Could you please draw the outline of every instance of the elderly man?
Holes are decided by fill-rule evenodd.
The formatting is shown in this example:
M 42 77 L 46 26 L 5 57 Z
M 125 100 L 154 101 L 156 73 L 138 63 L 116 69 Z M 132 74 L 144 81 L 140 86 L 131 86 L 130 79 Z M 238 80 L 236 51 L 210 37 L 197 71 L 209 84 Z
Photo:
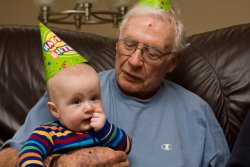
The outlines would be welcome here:
M 227 160 L 229 156 L 229 149 L 222 130 L 213 113 L 209 105 L 196 95 L 177 85 L 165 79 L 165 75 L 173 70 L 177 64 L 178 54 L 185 46 L 183 38 L 183 26 L 177 15 L 172 9 L 167 10 L 141 5 L 137 5 L 129 11 L 120 26 L 116 46 L 116 61 L 114 70 L 106 71 L 100 73 L 101 85 L 103 101 L 103 106 L 109 120 L 124 130 L 132 137 L 133 141 L 132 150 L 128 156 L 121 152 L 102 147 L 83 149 L 70 154 L 55 158 L 51 157 L 47 159 L 48 164 L 62 166 L 131 166 L 136 167 L 155 166 L 159 167 L 164 166 L 169 166 L 173 167 L 177 166 L 194 167 L 202 166 L 207 167 L 216 167 L 225 166 Z M 50 121 L 52 118 L 46 108 L 47 98 L 47 94 L 45 94 L 34 108 L 30 111 L 25 123 L 12 139 L 5 144 L 6 148 L 1 152 L 1 158 L 5 158 L 7 164 L 14 163 L 19 149 L 33 129 L 35 125 L 40 123 Z M 1 162 L 0 165 L 8 166 Z

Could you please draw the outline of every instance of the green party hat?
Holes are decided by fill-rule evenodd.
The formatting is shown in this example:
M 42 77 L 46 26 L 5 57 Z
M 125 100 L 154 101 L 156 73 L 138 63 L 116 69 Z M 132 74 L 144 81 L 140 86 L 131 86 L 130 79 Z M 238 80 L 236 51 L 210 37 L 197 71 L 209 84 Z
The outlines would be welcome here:
M 78 64 L 82 63 L 87 62 L 87 59 L 86 59 L 78 53 L 71 47 L 62 40 L 42 23 L 39 24 L 41 37 L 43 54 L 45 73 L 45 78 L 47 82 L 52 76 L 53 76 L 57 73 L 65 68 Z
M 139 3 L 147 5 L 158 8 L 163 9 L 167 11 L 169 11 L 171 8 L 170 4 L 170 0 L 139 0 Z

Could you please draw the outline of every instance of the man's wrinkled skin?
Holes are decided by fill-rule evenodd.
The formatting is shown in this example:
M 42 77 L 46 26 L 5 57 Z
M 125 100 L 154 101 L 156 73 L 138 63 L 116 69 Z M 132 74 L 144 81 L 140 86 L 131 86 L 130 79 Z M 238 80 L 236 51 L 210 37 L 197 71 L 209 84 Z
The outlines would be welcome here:
M 107 147 L 94 147 L 92 148 L 82 149 L 75 152 L 71 154 L 65 154 L 58 159 L 58 167 L 69 167 L 67 166 L 74 167 L 78 166 L 85 167 L 127 167 L 129 166 L 129 162 L 126 157 L 125 153 L 121 151 L 115 151 Z M 78 162 L 75 165 L 74 162 Z
M 0 152 L 0 166 L 3 167 L 15 167 L 17 162 L 18 156 L 19 151 L 13 148 L 9 148 L 11 147 L 7 148 L 6 148 L 1 151 Z
M 127 158 L 125 153 L 121 151 L 115 151 L 107 147 L 94 147 L 92 148 L 85 148 L 69 154 L 65 154 L 58 159 L 56 165 L 58 167 L 127 167 L 129 166 L 129 162 Z M 16 166 L 17 159 L 18 157 L 17 156 L 19 151 L 13 148 L 6 148 L 0 152 L 0 162 L 1 166 L 8 167 L 12 167 Z M 3 155 L 6 157 L 10 157 L 7 159 L 3 159 Z M 5 156 L 8 154 L 10 156 Z M 49 167 L 48 165 L 44 167 Z M 50 163 L 46 163 L 44 164 L 48 164 Z

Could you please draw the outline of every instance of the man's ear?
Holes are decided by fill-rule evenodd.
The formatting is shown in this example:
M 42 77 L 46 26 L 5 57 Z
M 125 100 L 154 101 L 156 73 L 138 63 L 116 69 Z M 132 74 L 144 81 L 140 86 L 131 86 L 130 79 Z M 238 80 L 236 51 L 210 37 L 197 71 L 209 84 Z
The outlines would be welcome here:
M 120 29 L 118 29 L 116 35 L 117 40 L 118 39 L 120 34 Z
M 120 30 L 119 28 L 116 34 L 116 39 L 118 40 L 120 32 Z M 116 53 L 117 51 L 117 45 L 115 45 Z
M 56 106 L 54 103 L 49 101 L 47 104 L 48 108 L 51 112 L 51 113 L 55 118 L 59 118 L 59 114 Z
M 172 56 L 169 61 L 169 65 L 167 69 L 167 73 L 166 71 L 167 74 L 172 72 L 176 67 L 179 62 L 181 55 L 182 54 L 178 54 L 177 52 L 177 54 Z

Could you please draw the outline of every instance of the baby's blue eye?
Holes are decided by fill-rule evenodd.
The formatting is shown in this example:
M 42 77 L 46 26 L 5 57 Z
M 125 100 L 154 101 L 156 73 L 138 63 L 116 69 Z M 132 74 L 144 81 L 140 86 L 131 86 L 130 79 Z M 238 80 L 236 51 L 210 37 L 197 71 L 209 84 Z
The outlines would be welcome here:
M 80 104 L 81 102 L 81 100 L 79 99 L 74 99 L 72 103 L 73 104 Z

